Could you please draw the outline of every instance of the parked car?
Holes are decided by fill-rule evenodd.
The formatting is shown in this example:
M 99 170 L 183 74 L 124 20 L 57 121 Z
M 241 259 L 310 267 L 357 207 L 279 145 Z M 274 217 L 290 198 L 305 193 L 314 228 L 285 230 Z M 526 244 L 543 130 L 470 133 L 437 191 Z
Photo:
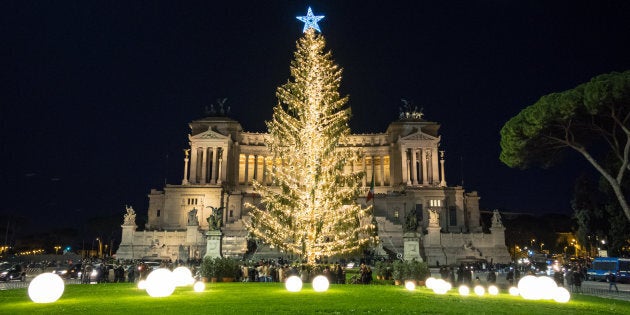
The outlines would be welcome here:
M 81 277 L 82 269 L 82 265 L 83 264 L 79 263 L 77 264 L 73 264 L 69 266 L 65 267 L 58 268 L 53 271 L 53 273 L 58 274 L 61 278 L 68 279 L 72 279 L 79 278 Z
M 26 273 L 22 265 L 18 264 L 14 264 L 14 265 L 0 271 L 0 281 L 4 281 L 5 282 L 13 280 L 25 281 L 26 279 Z

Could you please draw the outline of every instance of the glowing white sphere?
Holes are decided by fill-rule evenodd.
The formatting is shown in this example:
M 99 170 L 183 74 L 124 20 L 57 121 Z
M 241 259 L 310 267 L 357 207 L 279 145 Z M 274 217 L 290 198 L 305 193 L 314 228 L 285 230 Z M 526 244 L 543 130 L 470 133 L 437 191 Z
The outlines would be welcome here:
M 195 292 L 201 292 L 205 291 L 205 283 L 201 281 L 197 281 L 196 283 L 195 281 L 193 288 Z
M 137 284 L 137 288 L 141 290 L 146 290 L 146 284 L 147 286 L 146 280 L 139 280 Z
M 34 278 L 30 283 L 28 289 L 28 294 L 31 300 L 36 303 L 49 303 L 57 301 L 62 295 L 64 291 L 65 285 L 63 279 L 56 274 L 50 273 L 42 273 Z
M 538 289 L 541 291 L 540 294 L 540 298 L 544 299 L 548 299 L 550 300 L 554 298 L 555 291 L 558 287 L 556 283 L 552 278 L 546 276 L 542 276 L 537 278 L 538 283 L 537 284 Z
M 519 289 L 516 287 L 510 287 L 509 290 L 509 294 L 513 296 L 517 296 L 520 295 Z
M 178 286 L 186 286 L 194 283 L 194 279 L 192 276 L 192 272 L 187 267 L 181 266 L 176 268 L 172 271 L 175 281 L 175 285 Z
M 435 282 L 437 279 L 433 277 L 429 277 L 425 282 L 425 286 L 430 289 L 433 289 L 433 286 Z
M 461 285 L 458 290 L 460 295 L 464 296 L 468 296 L 470 294 L 470 290 L 468 286 L 464 285 Z
M 147 276 L 146 283 L 146 290 L 148 294 L 152 297 L 163 297 L 170 296 L 174 292 L 175 288 L 175 280 L 173 274 L 169 269 L 163 268 L 158 269 L 154 270 Z
M 405 284 L 405 288 L 410 291 L 416 290 L 415 289 L 416 287 L 415 282 L 411 281 L 406 281 Z
M 328 279 L 324 276 L 322 275 L 318 275 L 320 276 L 317 276 L 313 279 L 312 284 L 314 291 L 319 292 L 323 292 L 327 291 L 329 287 L 329 283 Z
M 445 281 L 444 280 L 443 285 L 446 289 L 448 291 L 452 289 L 452 286 L 450 282 L 448 282 Z
M 542 294 L 540 290 L 538 285 L 539 283 L 536 277 L 531 275 L 527 275 L 519 280 L 518 284 L 518 288 L 521 296 L 525 299 L 533 300 L 537 300 L 541 298 Z
M 498 287 L 494 285 L 490 285 L 488 288 L 488 293 L 491 295 L 498 295 L 499 291 Z
M 285 284 L 285 288 L 290 292 L 298 292 L 301 290 L 302 286 L 302 282 L 299 276 L 291 276 L 286 280 Z
M 435 280 L 432 286 L 433 286 L 433 289 L 434 293 L 439 294 L 446 294 L 451 288 L 452 287 L 450 283 L 447 282 L 442 279 L 438 279 L 436 280 Z
M 554 294 L 553 298 L 556 302 L 563 303 L 567 303 L 570 299 L 570 294 L 568 290 L 562 287 L 556 287 L 555 291 L 554 289 Z
M 483 296 L 485 293 L 485 288 L 483 286 L 479 285 L 478 285 L 476 286 L 475 286 L 473 290 L 474 290 L 475 294 L 479 296 Z

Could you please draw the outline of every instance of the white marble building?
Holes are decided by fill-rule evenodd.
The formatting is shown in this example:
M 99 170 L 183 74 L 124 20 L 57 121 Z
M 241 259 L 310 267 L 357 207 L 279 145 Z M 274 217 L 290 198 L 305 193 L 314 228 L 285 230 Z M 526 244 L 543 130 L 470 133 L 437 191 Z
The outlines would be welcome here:
M 464 260 L 484 259 L 496 262 L 509 262 L 510 258 L 504 240 L 504 229 L 500 222 L 491 228 L 491 234 L 484 234 L 480 224 L 479 197 L 476 191 L 466 192 L 462 186 L 448 186 L 445 174 L 444 152 L 439 150 L 440 139 L 438 123 L 424 120 L 421 112 L 407 110 L 382 133 L 352 135 L 341 145 L 361 150 L 364 154 L 363 161 L 347 167 L 348 171 L 364 170 L 366 174 L 363 184 L 367 193 L 373 175 L 375 183 L 374 212 L 382 245 L 375 249 L 381 253 L 405 254 L 403 235 L 403 225 L 407 214 L 414 210 L 417 214 L 419 240 L 416 254 L 431 264 L 451 264 Z M 148 222 L 142 231 L 137 231 L 135 223 L 126 219 L 123 227 L 122 240 L 117 254 L 118 258 L 140 258 L 148 256 L 176 259 L 204 257 L 206 249 L 205 233 L 210 228 L 207 219 L 215 209 L 222 208 L 223 233 L 220 251 L 223 256 L 243 257 L 247 250 L 247 232 L 242 222 L 248 218 L 245 202 L 256 203 L 260 198 L 252 189 L 253 179 L 271 186 L 270 177 L 266 170 L 280 162 L 272 159 L 264 143 L 265 133 L 246 132 L 238 122 L 225 116 L 212 115 L 190 122 L 189 147 L 183 154 L 184 171 L 180 185 L 168 184 L 160 190 L 152 189 L 149 195 Z M 282 254 L 260 244 L 254 254 L 261 256 L 277 257 Z M 366 195 L 356 201 L 365 205 Z M 431 212 L 433 221 L 429 222 Z

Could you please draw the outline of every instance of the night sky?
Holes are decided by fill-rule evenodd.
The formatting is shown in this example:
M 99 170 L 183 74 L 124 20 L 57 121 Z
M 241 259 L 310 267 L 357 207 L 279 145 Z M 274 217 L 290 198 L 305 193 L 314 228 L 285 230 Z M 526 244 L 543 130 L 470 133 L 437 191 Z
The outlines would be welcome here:
M 232 116 L 248 131 L 263 132 L 276 103 L 275 89 L 289 79 L 289 64 L 304 25 L 295 18 L 311 6 L 315 15 L 326 15 L 319 24 L 335 61 L 344 69 L 341 92 L 349 95 L 353 116 L 350 123 L 353 133 L 383 133 L 390 122 L 398 118 L 401 97 L 424 109 L 425 119 L 441 123 L 442 147 L 446 152 L 447 184 L 463 184 L 468 191 L 479 191 L 481 209 L 531 213 L 571 213 L 572 184 L 580 173 L 595 174 L 591 167 L 571 152 L 563 164 L 548 170 L 514 170 L 499 162 L 499 131 L 505 122 L 543 95 L 572 88 L 599 74 L 630 69 L 630 1 L 541 1 L 475 0 L 471 1 L 235 1 L 12 1 L 0 3 L 1 67 L 0 82 L 2 215 L 29 217 L 31 225 L 43 228 L 73 225 L 95 216 L 119 215 L 121 223 L 126 204 L 132 205 L 140 214 L 146 213 L 149 189 L 182 182 L 183 150 L 187 145 L 188 122 L 202 117 L 204 107 L 226 97 Z

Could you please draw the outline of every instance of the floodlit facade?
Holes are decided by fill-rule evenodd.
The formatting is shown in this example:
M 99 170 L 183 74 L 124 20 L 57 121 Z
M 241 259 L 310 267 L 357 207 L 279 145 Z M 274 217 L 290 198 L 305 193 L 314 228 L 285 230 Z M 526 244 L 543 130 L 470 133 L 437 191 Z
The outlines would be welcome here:
M 504 238 L 504 230 L 497 212 L 489 233 L 483 233 L 480 223 L 479 197 L 476 191 L 466 192 L 462 186 L 448 186 L 445 176 L 445 154 L 439 150 L 440 139 L 438 123 L 425 120 L 420 112 L 408 110 L 400 114 L 399 119 L 391 123 L 384 133 L 351 135 L 340 145 L 363 152 L 363 159 L 358 163 L 346 166 L 348 172 L 361 170 L 367 173 L 363 180 L 365 194 L 357 199 L 358 203 L 365 204 L 372 177 L 374 181 L 375 198 L 366 204 L 373 204 L 381 244 L 373 249 L 378 255 L 395 255 L 401 258 L 414 252 L 430 264 L 452 264 L 483 259 L 497 263 L 506 263 L 510 261 Z M 190 122 L 189 147 L 185 150 L 183 159 L 184 167 L 181 184 L 167 185 L 161 189 L 152 189 L 149 195 L 148 221 L 142 232 L 138 230 L 128 211 L 123 225 L 122 240 L 117 254 L 117 258 L 131 258 L 156 257 L 175 260 L 204 257 L 210 243 L 206 241 L 206 233 L 209 229 L 209 218 L 213 213 L 222 216 L 220 254 L 230 257 L 275 258 L 286 255 L 249 238 L 243 222 L 249 218 L 245 203 L 259 204 L 260 196 L 253 190 L 252 181 L 256 180 L 266 185 L 273 185 L 268 169 L 281 166 L 282 160 L 273 158 L 265 145 L 266 133 L 245 132 L 238 121 L 216 114 Z M 418 225 L 417 234 L 403 228 L 410 213 L 414 213 Z M 418 236 L 415 246 L 407 246 L 409 231 Z

